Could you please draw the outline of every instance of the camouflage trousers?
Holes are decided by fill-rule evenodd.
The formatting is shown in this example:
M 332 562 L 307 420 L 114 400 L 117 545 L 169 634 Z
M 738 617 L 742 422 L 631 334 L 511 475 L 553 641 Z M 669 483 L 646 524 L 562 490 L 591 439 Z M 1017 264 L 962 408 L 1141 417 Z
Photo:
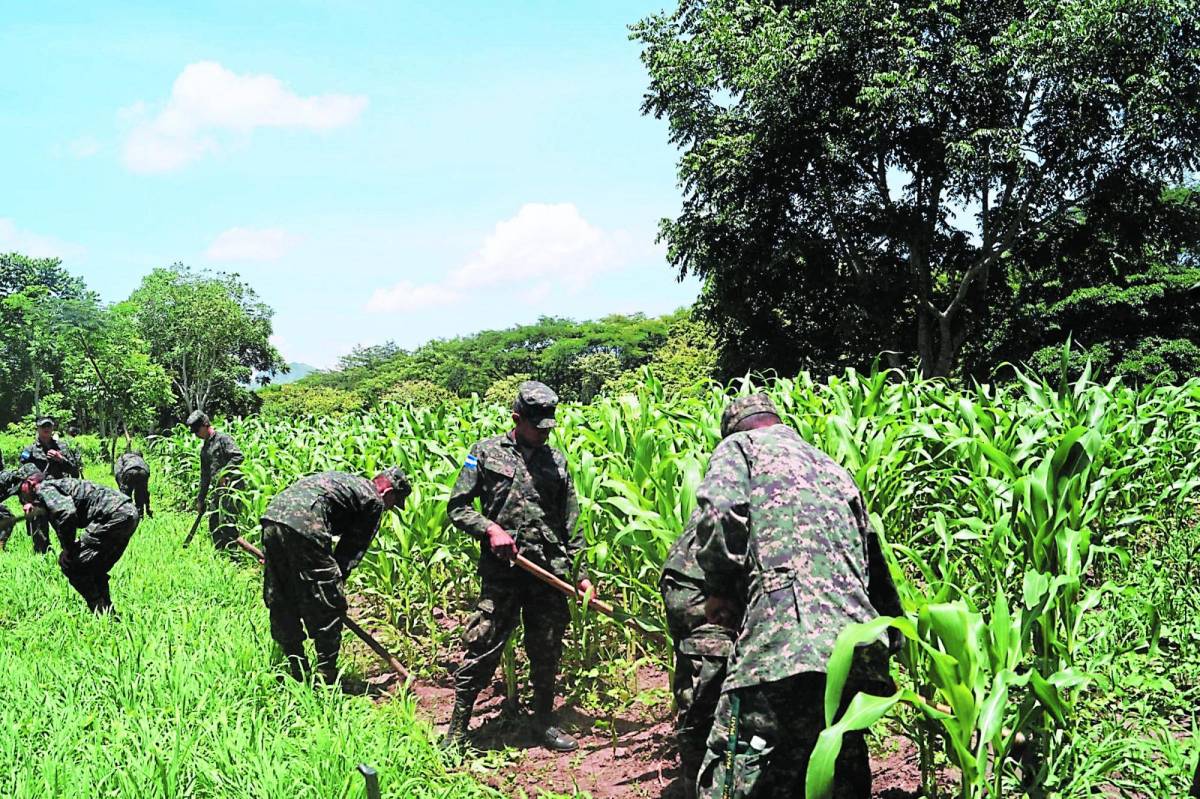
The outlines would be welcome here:
M 238 509 L 236 497 L 224 487 L 219 487 L 213 491 L 213 512 L 208 515 L 208 523 L 211 540 L 218 550 L 231 550 L 236 549 L 236 540 L 239 535 L 236 522 Z
M 721 695 L 699 780 L 698 795 L 707 799 L 724 798 L 728 781 L 732 789 L 728 795 L 736 799 L 803 796 L 808 762 L 818 736 L 825 726 L 824 711 L 825 676 L 818 673 L 806 673 L 775 682 L 735 690 Z M 836 766 L 832 799 L 871 799 L 871 775 L 864 733 L 846 735 Z M 738 732 L 732 774 L 726 769 L 733 695 L 739 699 Z M 854 694 L 848 688 L 846 698 Z
M 570 619 L 566 597 L 522 571 L 500 579 L 484 576 L 475 611 L 464 630 L 465 659 L 455 675 L 457 697 L 473 702 L 478 693 L 491 681 L 508 640 L 520 621 L 524 626 L 524 647 L 530 663 L 530 675 L 536 714 L 551 713 L 564 636 Z
M 342 587 L 341 571 L 330 552 L 286 526 L 272 523 L 264 523 L 262 540 L 265 559 L 263 597 L 269 613 L 271 635 L 289 659 L 301 663 L 307 662 L 302 651 L 306 633 L 313 640 L 320 669 L 332 671 L 336 670 L 341 641 L 342 618 L 348 606 Z
M 101 613 L 112 609 L 110 589 L 110 572 L 124 553 L 131 538 L 139 523 L 139 517 L 132 510 L 128 513 L 115 514 L 112 518 L 90 526 L 83 535 L 73 542 L 65 542 L 59 558 L 60 569 L 71 585 L 84 598 L 92 612 Z
M 681 775 L 686 799 L 694 799 L 696 795 L 696 781 L 705 754 L 725 675 L 727 659 L 732 650 L 734 633 L 715 624 L 703 624 L 675 645 L 675 667 L 672 688 L 678 713 L 675 734 L 681 762 Z
M 149 479 L 148 472 L 140 470 L 129 470 L 122 473 L 117 482 L 120 491 L 133 500 L 139 514 L 144 517 L 150 506 L 150 497 L 148 485 Z

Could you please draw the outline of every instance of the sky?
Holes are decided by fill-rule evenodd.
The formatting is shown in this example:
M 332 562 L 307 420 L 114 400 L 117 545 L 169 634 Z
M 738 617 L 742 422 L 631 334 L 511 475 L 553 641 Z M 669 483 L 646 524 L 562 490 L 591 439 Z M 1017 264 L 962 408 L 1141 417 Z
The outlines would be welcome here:
M 635 0 L 441 3 L 298 0 L 282 2 L 0 2 L 0 251 L 58 257 L 106 301 L 125 299 L 150 269 L 178 263 L 242 275 L 275 310 L 275 342 L 286 359 L 328 368 L 355 346 L 394 341 L 402 346 L 560 315 L 582 320 L 615 313 L 662 314 L 690 304 L 699 292 L 696 280 L 678 281 L 655 237 L 659 219 L 677 214 L 680 197 L 666 124 L 639 112 L 648 80 L 626 26 L 664 7 Z

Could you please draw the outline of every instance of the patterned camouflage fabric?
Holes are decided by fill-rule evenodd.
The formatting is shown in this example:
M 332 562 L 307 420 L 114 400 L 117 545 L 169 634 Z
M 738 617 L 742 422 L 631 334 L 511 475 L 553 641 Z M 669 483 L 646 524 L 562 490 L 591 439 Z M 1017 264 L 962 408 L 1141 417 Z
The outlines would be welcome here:
M 325 472 L 300 479 L 273 498 L 262 518 L 265 561 L 263 596 L 270 615 L 271 635 L 287 656 L 297 678 L 308 663 L 303 653 L 304 629 L 313 640 L 318 656 L 318 665 L 328 677 L 336 673 L 346 601 L 342 587 L 344 579 L 361 560 L 377 532 L 385 505 L 371 480 L 340 472 Z
M 95 613 L 109 612 L 112 608 L 108 574 L 123 554 L 139 522 L 138 515 L 130 499 L 110 488 L 82 480 L 65 478 L 57 480 L 46 480 L 37 487 L 33 505 L 45 510 L 63 549 L 59 561 L 62 572 Z M 85 533 L 77 538 L 79 528 L 86 528 Z
M 537 381 L 523 381 L 518 388 L 518 394 L 513 406 L 514 412 L 530 420 L 538 429 L 549 429 L 555 426 L 554 416 L 558 402 L 558 398 L 554 391 L 544 384 Z
M 482 541 L 478 570 L 482 579 L 480 599 L 465 631 L 466 657 L 455 678 L 460 699 L 472 701 L 492 677 L 506 643 L 521 619 L 525 627 L 525 648 L 530 661 L 535 710 L 540 716 L 551 712 L 563 637 L 570 618 L 566 598 L 531 576 L 496 558 L 487 547 L 486 529 L 495 522 L 513 537 L 521 554 L 570 582 L 574 563 L 583 546 L 582 533 L 577 529 L 578 503 L 564 454 L 546 445 L 532 450 L 519 446 L 511 433 L 480 441 L 472 447 L 448 499 L 448 515 L 455 526 Z M 550 404 L 549 398 L 533 385 L 529 400 Z M 517 405 L 524 400 L 528 384 L 523 384 Z M 478 497 L 482 512 L 473 505 Z
M 735 692 L 739 699 L 738 737 L 730 797 L 762 799 L 804 796 L 804 783 L 809 757 L 824 726 L 824 674 L 807 673 L 768 684 L 739 689 Z M 835 768 L 836 775 L 830 799 L 871 799 L 872 779 L 865 733 L 846 734 Z M 723 799 L 729 776 L 726 765 L 733 693 L 725 693 L 721 697 L 706 759 L 699 778 L 698 795 L 706 799 Z
M 70 478 L 80 478 L 82 474 L 80 459 L 63 441 L 53 438 L 45 446 L 36 439 L 20 453 L 20 463 L 34 466 L 49 479 Z M 30 519 L 26 526 L 33 540 L 33 549 L 35 553 L 45 553 L 49 551 L 49 526 L 45 518 Z M 62 453 L 62 460 L 52 459 L 48 453 L 55 451 Z
M 133 499 L 140 515 L 145 516 L 150 509 L 150 497 L 148 484 L 150 476 L 150 470 L 141 452 L 137 451 L 131 451 L 123 454 L 117 459 L 114 465 L 114 477 L 121 492 Z
M 240 486 L 238 468 L 245 458 L 230 435 L 215 430 L 212 435 L 203 442 L 201 449 L 201 480 L 197 502 L 203 503 L 207 500 L 210 487 L 215 486 L 213 490 L 214 508 L 208 519 L 210 535 L 217 549 L 232 549 L 238 535 L 236 525 L 237 508 L 235 498 L 226 488 L 236 488 Z
M 672 546 L 664 563 L 659 584 L 665 607 L 667 624 L 674 644 L 675 666 L 672 687 L 677 709 L 676 739 L 680 754 L 682 776 L 685 798 L 692 799 L 696 796 L 696 781 L 705 753 L 726 670 L 727 659 L 732 650 L 734 633 L 726 627 L 706 623 L 705 610 L 704 574 L 696 559 L 697 549 L 695 530 L 698 514 L 693 513 L 683 533 Z

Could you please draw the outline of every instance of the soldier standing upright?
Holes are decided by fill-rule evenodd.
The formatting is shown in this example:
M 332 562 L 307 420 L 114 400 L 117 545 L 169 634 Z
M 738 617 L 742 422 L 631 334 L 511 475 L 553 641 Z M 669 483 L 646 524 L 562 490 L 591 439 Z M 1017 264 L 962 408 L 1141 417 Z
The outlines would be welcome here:
M 849 624 L 900 613 L 899 601 L 857 485 L 845 470 L 782 423 L 769 397 L 759 394 L 732 401 L 722 416 L 722 436 L 698 493 L 698 560 L 705 574 L 707 619 L 729 612 L 742 618 L 699 782 L 700 796 L 773 797 L 803 795 L 808 758 L 824 725 L 825 668 L 839 633 Z M 870 798 L 871 777 L 864 735 L 848 733 L 836 765 L 834 797 Z M 847 700 L 856 690 L 890 689 L 887 669 L 888 641 L 883 637 L 859 648 L 846 692 Z M 736 730 L 731 770 L 725 764 L 732 730 Z
M 554 724 L 553 706 L 563 639 L 570 618 L 566 598 L 527 573 L 513 568 L 512 563 L 518 553 L 569 582 L 582 548 L 582 535 L 577 528 L 578 503 L 564 454 L 547 445 L 558 400 L 552 389 L 537 381 L 521 383 L 512 412 L 513 430 L 477 443 L 471 448 L 449 497 L 447 511 L 452 524 L 480 541 L 480 597 L 464 634 L 466 657 L 455 675 L 456 697 L 445 741 L 450 749 L 464 746 L 475 699 L 492 678 L 507 642 L 520 621 L 524 623 L 524 645 L 530 664 L 535 724 L 542 745 L 557 751 L 574 751 L 579 744 Z M 577 586 L 587 592 L 592 584 L 582 575 Z
M 234 549 L 238 535 L 236 524 L 236 498 L 232 491 L 240 486 L 239 468 L 244 459 L 243 455 L 234 440 L 227 434 L 216 430 L 207 415 L 200 411 L 194 411 L 189 416 L 186 423 L 191 432 L 203 442 L 200 455 L 200 483 L 196 506 L 197 513 L 203 513 L 207 508 L 208 494 L 211 487 L 215 507 L 208 520 L 210 533 L 214 546 L 219 549 Z
M 139 522 L 138 514 L 129 498 L 108 487 L 72 478 L 46 479 L 41 472 L 32 472 L 20 484 L 21 500 L 25 507 L 27 518 L 44 513 L 54 527 L 62 549 L 59 560 L 62 572 L 95 614 L 114 613 L 109 586 L 109 573 L 123 554 Z M 79 528 L 85 528 L 85 533 L 77 538 Z
M 704 574 L 697 560 L 696 526 L 699 513 L 693 512 L 682 534 L 671 547 L 664 562 L 659 583 L 675 657 L 672 687 L 677 711 L 676 736 L 685 799 L 695 799 L 697 776 L 703 760 L 725 674 L 727 660 L 732 651 L 736 627 L 740 620 L 729 615 L 718 624 L 708 622 L 705 607 L 707 597 Z
M 265 563 L 263 596 L 270 615 L 271 634 L 285 654 L 292 677 L 304 680 L 310 666 L 304 651 L 305 630 L 313 640 L 319 674 L 329 684 L 336 682 L 343 616 L 348 606 L 341 586 L 352 570 L 362 559 L 378 529 L 384 509 L 402 508 L 412 488 L 404 471 L 394 466 L 383 471 L 372 480 L 340 472 L 326 472 L 302 478 L 273 498 L 262 518 Z
M 77 454 L 64 442 L 59 441 L 54 434 L 55 424 L 51 418 L 43 418 L 37 421 L 37 436 L 34 442 L 22 451 L 19 459 L 22 464 L 32 465 L 48 479 L 73 478 L 82 478 L 81 462 Z M 27 527 L 33 540 L 33 549 L 35 553 L 45 553 L 49 551 L 49 524 L 43 516 L 27 520 Z
M 121 492 L 132 499 L 140 515 L 145 518 L 153 518 L 149 488 L 150 469 L 141 451 L 133 450 L 123 453 L 114 464 L 114 477 Z

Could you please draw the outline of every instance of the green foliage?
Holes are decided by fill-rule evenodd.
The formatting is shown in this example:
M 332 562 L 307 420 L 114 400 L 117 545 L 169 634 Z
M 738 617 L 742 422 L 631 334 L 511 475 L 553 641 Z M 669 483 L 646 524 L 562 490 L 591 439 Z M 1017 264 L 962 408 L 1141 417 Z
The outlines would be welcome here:
M 578 401 L 589 402 L 600 392 L 604 385 L 617 377 L 621 370 L 621 363 L 619 358 L 611 352 L 599 351 L 578 356 L 572 363 L 573 370 L 578 374 L 578 387 L 576 395 Z
M 668 395 L 700 396 L 709 390 L 717 369 L 718 355 L 712 331 L 707 325 L 690 317 L 683 317 L 672 325 L 667 340 L 651 359 L 648 368 L 661 383 Z M 610 394 L 636 394 L 638 386 L 646 379 L 645 370 L 630 370 L 607 382 L 603 391 Z
M 500 378 L 489 386 L 484 396 L 484 400 L 487 404 L 499 406 L 511 410 L 515 401 L 520 384 L 533 378 L 529 373 L 518 373 Z
M 428 407 L 451 402 L 457 399 L 448 390 L 428 380 L 406 380 L 396 384 L 384 390 L 380 396 L 380 401 L 387 403 L 395 403 L 407 406 Z
M 680 0 L 675 11 L 653 15 L 632 28 L 651 79 L 644 110 L 669 121 L 671 141 L 683 150 L 677 171 L 684 195 L 681 213 L 660 226 L 672 265 L 706 280 L 701 311 L 718 328 L 727 374 L 772 367 L 788 375 L 811 364 L 829 374 L 888 350 L 894 364 L 917 364 L 926 375 L 950 374 L 965 343 L 995 330 L 1007 287 L 1023 288 L 1041 270 L 1069 287 L 1075 274 L 1096 268 L 1087 284 L 1100 286 L 1104 261 L 1126 259 L 1137 269 L 1155 261 L 1138 230 L 1152 231 L 1168 215 L 1162 198 L 1200 168 L 1200 34 L 1191 0 L 1049 2 L 1045 0 L 1005 0 L 980 4 L 822 0 L 800 4 L 758 0 Z M 1104 259 L 1030 257 L 1036 251 L 1057 255 L 1104 254 Z
M 269 385 L 257 393 L 262 402 L 260 412 L 264 417 L 282 420 L 313 416 L 338 415 L 361 410 L 364 404 L 356 394 L 327 386 L 310 386 L 297 383 L 290 383 L 281 386 Z

